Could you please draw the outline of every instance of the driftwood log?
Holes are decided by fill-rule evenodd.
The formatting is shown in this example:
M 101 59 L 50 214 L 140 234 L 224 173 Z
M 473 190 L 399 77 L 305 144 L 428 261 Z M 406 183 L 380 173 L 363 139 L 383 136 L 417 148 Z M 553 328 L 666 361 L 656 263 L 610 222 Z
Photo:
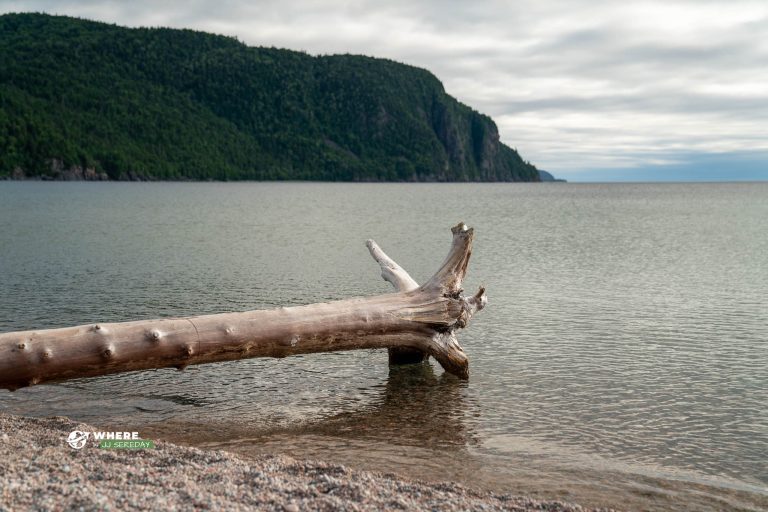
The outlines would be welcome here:
M 452 229 L 453 241 L 447 258 L 431 279 L 420 286 L 370 239 L 367 243 L 370 253 L 381 267 L 382 277 L 395 287 L 396 293 L 295 307 L 179 318 L 170 318 L 119 323 L 92 324 L 66 328 L 0 333 L 0 388 L 12 390 L 41 383 L 154 368 L 173 367 L 184 369 L 187 365 L 257 357 L 284 357 L 288 355 L 358 349 L 389 348 L 391 360 L 399 357 L 420 359 L 422 353 L 434 357 L 446 371 L 464 379 L 468 379 L 468 358 L 456 340 L 455 331 L 466 326 L 472 315 L 487 303 L 483 287 L 473 296 L 463 297 L 461 287 L 471 253 L 473 230 L 461 223 Z

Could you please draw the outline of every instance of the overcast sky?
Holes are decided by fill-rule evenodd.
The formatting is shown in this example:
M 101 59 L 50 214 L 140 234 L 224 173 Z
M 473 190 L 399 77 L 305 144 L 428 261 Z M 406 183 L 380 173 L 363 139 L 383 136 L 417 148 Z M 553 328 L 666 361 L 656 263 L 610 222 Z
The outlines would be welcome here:
M 572 180 L 768 179 L 768 1 L 667 0 L 663 1 L 541 0 L 535 2 L 483 0 L 373 1 L 317 0 L 291 1 L 232 0 L 167 2 L 159 1 L 0 1 L 1 12 L 38 11 L 72 15 L 126 25 L 185 27 L 232 35 L 249 44 L 292 48 L 315 54 L 356 53 L 389 58 L 432 70 L 457 99 L 495 118 L 502 139 L 538 167 Z

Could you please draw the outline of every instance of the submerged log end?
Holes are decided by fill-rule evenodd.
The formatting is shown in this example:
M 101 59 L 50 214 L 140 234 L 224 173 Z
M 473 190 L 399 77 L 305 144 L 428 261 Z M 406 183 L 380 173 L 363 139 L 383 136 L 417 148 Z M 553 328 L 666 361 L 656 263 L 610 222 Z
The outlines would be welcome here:
M 458 342 L 453 331 L 446 333 L 440 333 L 435 335 L 430 346 L 429 355 L 435 358 L 445 371 L 463 380 L 468 380 L 469 376 L 469 362 L 468 358 Z
M 422 362 L 427 359 L 428 355 L 420 349 L 408 347 L 392 347 L 388 349 L 389 365 L 400 365 L 417 364 Z

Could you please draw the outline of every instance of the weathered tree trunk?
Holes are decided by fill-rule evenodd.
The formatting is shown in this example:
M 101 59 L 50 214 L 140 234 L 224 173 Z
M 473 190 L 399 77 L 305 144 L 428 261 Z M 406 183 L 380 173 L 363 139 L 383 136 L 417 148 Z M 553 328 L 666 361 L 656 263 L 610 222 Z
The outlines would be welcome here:
M 383 277 L 395 286 L 397 293 L 295 307 L 169 319 L 84 325 L 76 327 L 0 334 L 0 388 L 12 389 L 47 382 L 153 368 L 172 367 L 183 368 L 187 365 L 255 357 L 283 357 L 295 354 L 371 348 L 410 349 L 433 356 L 446 371 L 464 379 L 468 378 L 468 360 L 455 337 L 455 330 L 465 327 L 474 312 L 484 307 L 486 300 L 483 287 L 474 296 L 463 297 L 461 287 L 471 252 L 473 230 L 461 223 L 453 228 L 453 242 L 447 258 L 435 275 L 421 287 L 371 240 L 367 244 L 372 255 L 381 266 Z

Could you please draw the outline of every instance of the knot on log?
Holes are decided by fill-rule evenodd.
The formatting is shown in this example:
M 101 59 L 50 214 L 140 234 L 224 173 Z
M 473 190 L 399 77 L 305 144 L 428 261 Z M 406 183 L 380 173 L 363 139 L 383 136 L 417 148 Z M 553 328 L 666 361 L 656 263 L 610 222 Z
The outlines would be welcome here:
M 487 297 L 485 294 L 485 288 L 481 286 L 478 292 L 473 296 L 462 300 L 462 305 L 463 309 L 457 321 L 457 327 L 462 328 L 466 327 L 469 321 L 474 314 L 476 312 L 483 309 L 487 303 Z

